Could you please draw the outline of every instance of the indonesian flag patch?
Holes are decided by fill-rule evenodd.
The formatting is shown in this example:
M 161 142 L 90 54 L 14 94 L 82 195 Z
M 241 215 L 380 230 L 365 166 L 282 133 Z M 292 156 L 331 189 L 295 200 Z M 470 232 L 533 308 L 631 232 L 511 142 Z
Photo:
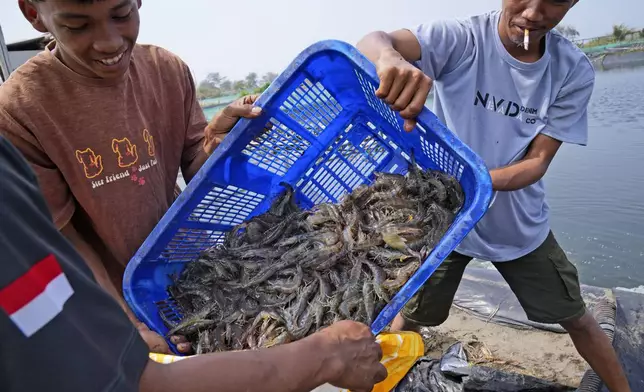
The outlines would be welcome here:
M 37 263 L 25 273 L 6 287 L 0 290 L 0 306 L 26 337 L 30 337 L 61 313 L 64 305 L 73 294 L 73 290 L 67 278 L 56 259 L 52 254 Z

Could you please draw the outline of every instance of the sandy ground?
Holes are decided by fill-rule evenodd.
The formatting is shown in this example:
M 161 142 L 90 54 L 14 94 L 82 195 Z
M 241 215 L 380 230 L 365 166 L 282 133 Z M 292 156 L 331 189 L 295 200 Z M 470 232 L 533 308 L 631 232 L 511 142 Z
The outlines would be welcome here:
M 458 341 L 464 343 L 470 362 L 511 372 L 526 374 L 573 387 L 577 387 L 587 367 L 586 363 L 578 354 L 568 335 L 534 330 L 521 330 L 485 322 L 453 307 L 450 316 L 444 324 L 435 328 L 428 328 L 422 331 L 427 355 L 439 359 L 449 346 Z
M 483 321 L 454 307 L 447 321 L 439 327 L 422 329 L 421 333 L 424 339 L 426 355 L 435 358 L 440 358 L 451 345 L 459 341 L 464 344 L 470 363 L 500 369 L 505 371 L 529 375 L 575 388 L 578 386 L 587 367 L 586 363 L 578 354 L 568 335 L 531 329 L 521 330 Z M 312 392 L 338 392 L 338 389 L 325 384 Z

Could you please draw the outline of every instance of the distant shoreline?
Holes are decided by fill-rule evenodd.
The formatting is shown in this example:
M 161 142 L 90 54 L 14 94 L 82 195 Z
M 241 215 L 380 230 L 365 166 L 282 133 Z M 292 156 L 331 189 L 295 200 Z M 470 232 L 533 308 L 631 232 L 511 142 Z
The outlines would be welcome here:
M 235 101 L 238 97 L 238 95 L 230 95 L 226 96 L 205 98 L 199 99 L 199 103 L 203 110 L 205 109 L 227 105 Z
M 606 71 L 614 69 L 644 66 L 644 47 L 622 51 L 606 52 L 591 57 L 591 62 L 594 68 L 599 71 Z
M 587 54 L 591 62 L 596 71 L 606 71 L 616 69 L 644 66 L 644 45 L 640 47 L 625 49 L 610 49 L 601 53 L 591 54 Z M 236 100 L 238 96 L 230 96 L 211 98 L 207 98 L 199 99 L 199 104 L 203 110 L 223 108 Z M 432 93 L 426 103 L 431 109 L 432 97 Z

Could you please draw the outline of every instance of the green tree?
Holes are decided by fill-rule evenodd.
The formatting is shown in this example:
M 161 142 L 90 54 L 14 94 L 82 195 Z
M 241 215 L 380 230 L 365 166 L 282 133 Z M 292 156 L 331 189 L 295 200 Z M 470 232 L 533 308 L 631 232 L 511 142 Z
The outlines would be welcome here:
M 221 89 L 217 87 L 213 87 L 212 83 L 208 80 L 204 80 L 200 82 L 200 83 L 197 89 L 197 95 L 199 99 L 217 97 L 221 95 Z
M 570 40 L 572 40 L 576 39 L 580 35 L 576 28 L 572 26 L 564 25 L 560 25 L 555 29 L 562 35 Z
M 620 25 L 614 25 L 613 27 L 613 31 L 612 35 L 615 40 L 617 41 L 621 41 L 625 40 L 627 36 L 631 33 L 631 29 L 627 27 L 627 26 L 623 24 L 618 24 Z
M 227 79 L 222 82 L 220 88 L 221 86 L 222 91 L 229 92 L 231 92 L 233 89 L 233 84 L 229 79 L 228 81 Z
M 260 94 L 264 92 L 271 85 L 268 82 L 256 88 L 251 90 L 247 89 L 242 89 L 242 90 L 238 92 L 239 96 L 244 96 L 252 94 Z
M 246 76 L 245 81 L 245 87 L 248 89 L 253 89 L 257 88 L 258 84 L 258 77 L 257 73 L 253 72 L 251 72 Z
M 211 98 L 215 98 L 231 94 L 245 95 L 252 94 L 259 94 L 266 90 L 275 79 L 277 78 L 278 74 L 272 72 L 268 72 L 259 78 L 257 73 L 253 72 L 249 73 L 243 80 L 232 81 L 225 77 L 218 72 L 212 72 L 207 75 L 206 78 L 199 83 L 197 91 L 197 95 L 199 99 Z
M 244 89 L 245 89 L 246 85 L 245 81 L 241 80 L 238 80 L 233 82 L 233 91 L 240 91 Z
M 253 91 L 253 93 L 258 94 L 260 94 L 264 92 L 270 86 L 271 82 L 267 82 L 258 87 Z
M 278 76 L 278 74 L 271 72 L 267 72 L 262 78 L 261 83 L 264 84 L 269 84 L 273 82 Z
M 205 81 L 214 88 L 220 88 L 221 82 L 222 84 L 223 79 L 219 72 L 215 72 L 213 73 L 209 73 L 206 78 Z

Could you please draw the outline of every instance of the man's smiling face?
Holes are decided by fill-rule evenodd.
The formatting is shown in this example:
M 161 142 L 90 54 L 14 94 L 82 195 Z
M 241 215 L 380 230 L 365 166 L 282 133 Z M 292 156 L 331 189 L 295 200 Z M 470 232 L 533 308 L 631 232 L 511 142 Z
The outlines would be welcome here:
M 138 37 L 140 21 L 139 14 L 140 0 L 18 0 L 24 15 L 38 31 L 51 33 L 56 40 L 56 54 L 69 68 L 82 75 L 90 77 L 108 79 L 120 77 L 127 71 L 134 46 Z

